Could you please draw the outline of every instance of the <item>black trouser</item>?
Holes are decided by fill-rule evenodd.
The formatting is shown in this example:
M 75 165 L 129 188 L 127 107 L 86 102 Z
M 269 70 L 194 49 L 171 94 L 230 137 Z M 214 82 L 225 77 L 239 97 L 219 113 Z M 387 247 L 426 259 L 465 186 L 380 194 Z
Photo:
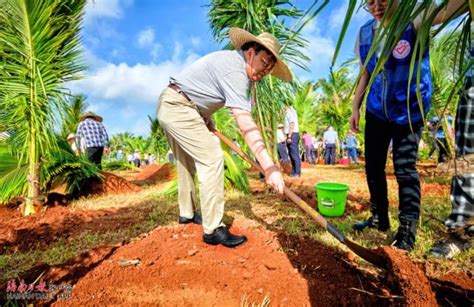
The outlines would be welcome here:
M 325 164 L 327 165 L 332 164 L 330 165 L 335 165 L 336 151 L 336 144 L 326 144 L 325 160 Z
M 103 154 L 104 147 L 90 147 L 86 148 L 86 155 L 89 161 L 95 164 L 100 168 L 98 169 L 102 169 L 101 164 L 101 162 Z
M 387 183 L 385 171 L 389 143 L 393 138 L 393 161 L 395 173 L 399 188 L 399 220 L 401 225 L 405 224 L 416 224 L 419 218 L 420 206 L 420 182 L 418 173 L 416 167 L 416 161 L 419 141 L 421 135 L 422 123 L 412 123 L 413 132 L 408 124 L 403 126 L 381 120 L 367 112 L 366 117 L 365 139 L 366 171 L 373 213 L 377 213 L 383 218 L 388 217 L 388 208 Z

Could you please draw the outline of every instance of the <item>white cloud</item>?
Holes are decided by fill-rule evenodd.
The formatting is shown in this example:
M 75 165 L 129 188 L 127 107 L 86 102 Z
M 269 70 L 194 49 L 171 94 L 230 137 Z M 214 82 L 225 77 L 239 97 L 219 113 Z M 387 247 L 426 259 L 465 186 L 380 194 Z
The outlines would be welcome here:
M 167 84 L 170 76 L 180 72 L 185 65 L 198 57 L 194 54 L 181 61 L 175 59 L 157 64 L 138 64 L 131 66 L 125 63 L 116 64 L 108 63 L 104 66 L 90 73 L 85 79 L 75 82 L 74 87 L 77 92 L 84 92 L 91 96 L 106 100 L 113 100 L 118 99 L 135 104 L 151 104 L 155 103 L 159 95 Z
M 127 6 L 131 4 L 131 1 L 111 0 L 87 0 L 86 7 L 86 22 L 93 19 L 98 17 L 119 18 L 123 16 L 123 6 Z
M 202 41 L 200 37 L 192 36 L 190 40 L 191 42 L 191 46 L 194 48 L 198 48 L 202 45 Z
M 309 73 L 297 69 L 298 74 L 302 80 L 315 79 L 325 76 L 326 72 L 328 71 L 335 48 L 335 44 L 331 38 L 323 35 L 317 21 L 311 21 L 303 30 L 302 34 L 308 41 L 308 48 L 304 51 L 311 61 L 309 65 L 311 70 Z
M 152 46 L 155 40 L 155 33 L 153 29 L 151 28 L 147 28 L 144 30 L 140 31 L 140 32 L 138 35 L 138 44 L 140 48 L 144 48 L 147 47 Z

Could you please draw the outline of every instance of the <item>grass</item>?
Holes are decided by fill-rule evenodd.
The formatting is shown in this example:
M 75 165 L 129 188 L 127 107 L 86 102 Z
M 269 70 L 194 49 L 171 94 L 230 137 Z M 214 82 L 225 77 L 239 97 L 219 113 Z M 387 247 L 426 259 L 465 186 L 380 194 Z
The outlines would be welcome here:
M 6 281 L 19 276 L 33 267 L 36 263 L 45 263 L 52 266 L 61 264 L 72 258 L 86 251 L 102 245 L 114 245 L 123 242 L 127 242 L 136 238 L 145 233 L 149 232 L 160 225 L 166 225 L 172 223 L 176 219 L 177 209 L 177 205 L 175 201 L 171 201 L 155 189 L 150 189 L 136 194 L 132 198 L 128 195 L 114 195 L 105 197 L 82 199 L 72 204 L 72 208 L 77 210 L 79 209 L 96 210 L 113 207 L 125 207 L 136 206 L 140 208 L 144 206 L 152 206 L 152 210 L 145 221 L 141 221 L 126 228 L 112 231 L 104 231 L 99 233 L 87 231 L 82 232 L 79 236 L 73 237 L 69 240 L 59 240 L 50 245 L 44 250 L 35 250 L 23 252 L 18 251 L 14 252 L 7 251 L 0 255 L 0 270 L 2 274 L 0 281 Z
M 0 254 L 0 269 L 3 281 L 19 276 L 35 264 L 43 262 L 52 265 L 60 264 L 86 251 L 101 245 L 114 245 L 121 242 L 133 240 L 161 225 L 167 225 L 175 223 L 178 211 L 175 193 L 163 193 L 170 190 L 170 183 L 146 188 L 141 192 L 131 195 L 112 195 L 78 200 L 71 205 L 72 210 L 100 210 L 110 208 L 134 207 L 138 210 L 153 208 L 145 220 L 119 230 L 96 233 L 85 231 L 70 239 L 57 241 L 44 250 L 36 250 L 25 252 L 6 251 Z M 295 235 L 303 235 L 338 249 L 349 251 L 295 205 L 267 190 L 249 195 L 231 189 L 226 192 L 226 207 L 224 220 L 225 224 L 231 224 L 236 217 L 243 216 L 256 226 L 262 226 L 268 229 Z M 433 245 L 443 237 L 444 229 L 442 222 L 450 214 L 449 191 L 449 180 L 441 179 L 423 178 L 423 183 L 440 184 L 445 187 L 442 194 L 432 194 L 429 189 L 422 196 L 422 213 L 418 230 L 416 248 L 409 254 L 414 260 L 424 263 L 429 276 L 438 276 L 449 271 L 463 271 L 471 269 L 474 256 L 474 247 L 451 260 L 438 260 L 426 256 Z M 303 174 L 303 184 L 313 187 L 315 181 L 333 181 L 349 184 L 352 205 L 358 202 L 368 202 L 369 196 L 364 174 L 363 167 L 349 168 L 318 167 L 314 170 Z M 354 233 L 351 226 L 354 222 L 366 219 L 369 215 L 368 211 L 349 211 L 342 217 L 327 219 L 353 241 L 365 247 L 372 248 L 388 244 L 395 234 L 398 223 L 398 208 L 390 207 L 391 232 L 381 233 L 375 230 L 370 230 L 360 233 Z M 398 200 L 396 180 L 392 177 L 389 181 L 389 197 L 391 204 L 397 204 Z M 361 267 L 370 268 L 368 264 L 360 261 Z

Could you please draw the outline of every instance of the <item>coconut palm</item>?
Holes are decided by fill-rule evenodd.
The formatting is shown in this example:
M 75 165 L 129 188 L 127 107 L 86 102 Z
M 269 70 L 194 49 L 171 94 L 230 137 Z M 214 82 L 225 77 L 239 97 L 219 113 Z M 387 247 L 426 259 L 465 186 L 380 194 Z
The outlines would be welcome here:
M 164 157 L 169 149 L 169 148 L 166 137 L 164 133 L 164 131 L 159 124 L 159 121 L 155 118 L 148 116 L 148 118 L 150 122 L 150 137 L 152 142 L 150 146 L 151 146 L 151 151 L 157 154 L 157 160 L 160 161 L 161 157 Z
M 329 125 L 333 126 L 336 131 L 343 134 L 348 130 L 348 119 L 351 115 L 353 95 L 352 90 L 353 81 L 351 77 L 351 66 L 355 62 L 352 60 L 342 64 L 340 68 L 330 72 L 330 75 L 325 79 L 321 79 L 317 82 L 316 87 L 320 92 L 319 98 L 317 102 L 316 111 L 317 122 L 319 126 L 319 131 L 324 130 Z
M 65 98 L 66 91 L 64 87 L 65 82 L 78 79 L 80 73 L 84 68 L 80 60 L 80 43 L 79 32 L 86 0 L 52 1 L 12 0 L 0 0 L 0 93 L 1 125 L 16 132 L 9 140 L 10 150 L 18 160 L 18 172 L 23 167 L 27 168 L 26 184 L 27 188 L 24 215 L 34 214 L 33 200 L 39 197 L 42 179 L 40 175 L 41 162 L 49 159 L 52 151 L 58 148 L 53 131 L 55 114 L 62 114 L 66 106 Z M 5 190 L 1 189 L 0 194 L 2 198 Z
M 315 17 L 318 12 L 328 4 L 327 0 L 317 7 L 315 0 L 308 10 L 304 12 L 295 7 L 290 1 L 266 0 L 213 0 L 209 6 L 210 8 L 208 15 L 211 29 L 217 42 L 223 42 L 227 37 L 227 33 L 230 27 L 240 27 L 252 33 L 257 34 L 264 32 L 270 32 L 279 40 L 282 46 L 280 52 L 283 59 L 306 70 L 309 58 L 305 55 L 304 50 L 307 46 L 307 42 L 301 34 L 301 30 Z M 269 140 L 275 140 L 277 124 L 281 116 L 284 99 L 276 97 L 289 97 L 288 91 L 293 88 L 273 77 L 269 77 L 258 83 L 257 88 L 253 91 L 256 104 L 255 115 L 267 149 L 270 144 Z M 273 156 L 277 157 L 276 144 L 274 141 Z M 289 21 L 294 23 L 290 28 L 284 24 Z M 226 48 L 231 47 L 227 44 Z
M 75 95 L 70 97 L 63 121 L 61 131 L 61 137 L 66 138 L 69 133 L 74 133 L 77 129 L 81 114 L 83 114 L 88 106 L 86 102 L 86 96 L 81 94 Z

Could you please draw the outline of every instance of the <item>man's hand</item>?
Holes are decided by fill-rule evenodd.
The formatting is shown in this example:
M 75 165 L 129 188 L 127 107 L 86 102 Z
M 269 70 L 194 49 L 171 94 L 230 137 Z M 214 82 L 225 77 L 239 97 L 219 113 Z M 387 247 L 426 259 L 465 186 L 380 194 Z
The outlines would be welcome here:
M 352 130 L 356 132 L 360 132 L 359 127 L 360 114 L 359 110 L 353 110 L 350 119 L 350 126 Z
M 266 170 L 265 171 L 266 183 L 271 186 L 274 190 L 281 194 L 283 194 L 285 185 L 282 174 L 281 173 L 276 166 L 273 166 Z
M 288 136 L 286 140 L 286 143 L 291 144 L 292 143 L 291 136 Z

